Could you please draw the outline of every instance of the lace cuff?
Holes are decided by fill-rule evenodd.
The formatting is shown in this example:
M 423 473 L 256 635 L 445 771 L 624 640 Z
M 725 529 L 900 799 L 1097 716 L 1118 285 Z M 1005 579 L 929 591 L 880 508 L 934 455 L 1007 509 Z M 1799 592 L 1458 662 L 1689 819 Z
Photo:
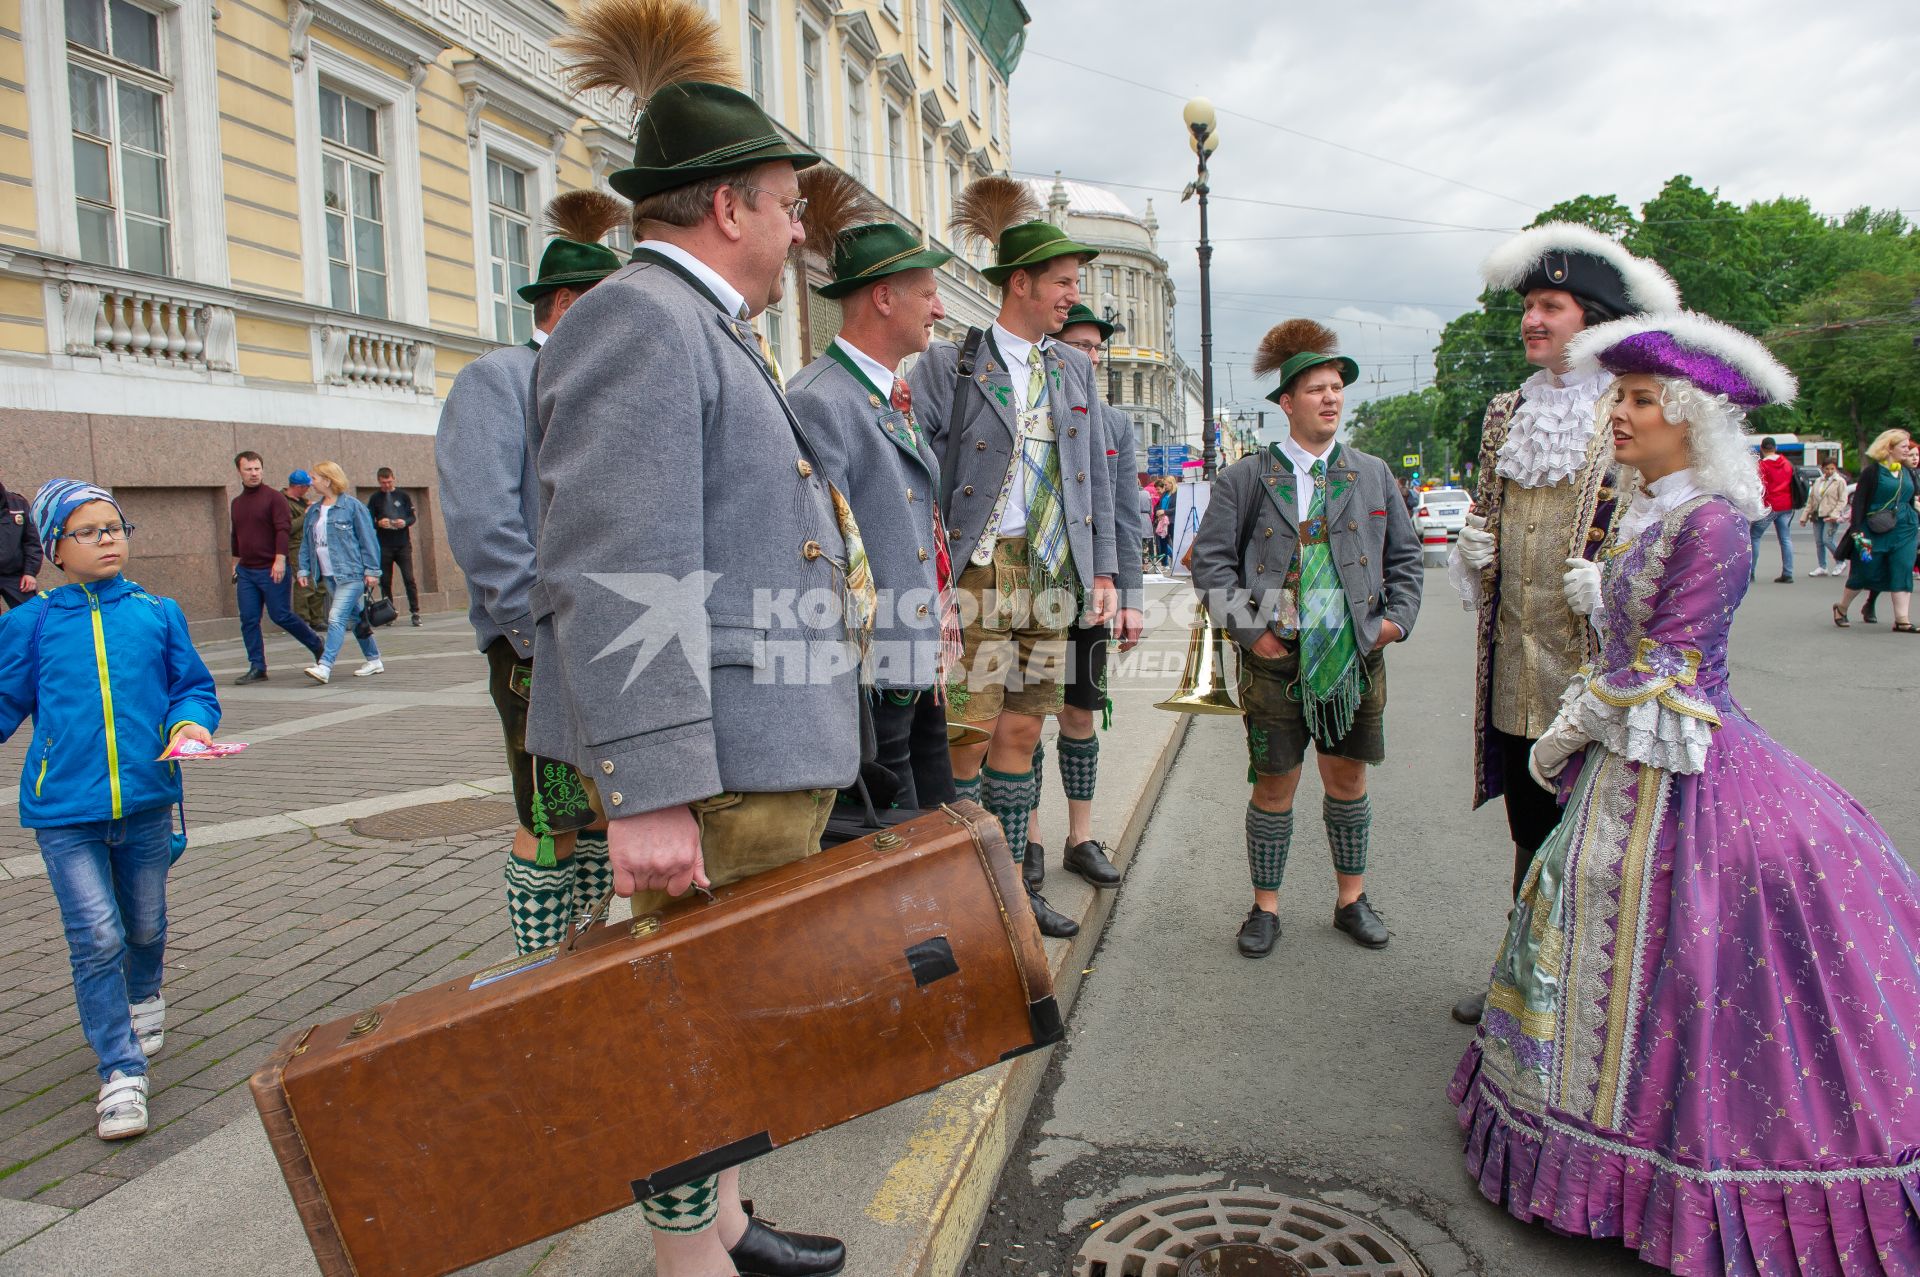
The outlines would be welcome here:
M 1447 577 L 1461 599 L 1464 610 L 1477 611 L 1481 600 L 1482 584 L 1482 571 L 1469 566 L 1463 558 L 1459 542 L 1455 541 L 1450 550 L 1447 563 Z
M 1595 741 L 1623 758 L 1678 774 L 1698 774 L 1704 770 L 1707 751 L 1720 721 L 1714 706 L 1692 693 L 1700 658 L 1698 650 L 1675 648 L 1642 638 L 1635 660 L 1625 670 L 1596 673 L 1589 665 L 1576 674 L 1561 698 L 1561 713 Z

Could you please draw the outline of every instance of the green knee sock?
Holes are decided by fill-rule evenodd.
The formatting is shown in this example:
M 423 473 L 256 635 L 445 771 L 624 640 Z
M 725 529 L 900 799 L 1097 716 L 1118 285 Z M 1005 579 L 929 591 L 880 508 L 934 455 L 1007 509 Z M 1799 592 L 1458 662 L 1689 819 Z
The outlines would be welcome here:
M 1277 891 L 1281 886 L 1288 857 L 1293 829 L 1293 815 L 1291 811 L 1269 812 L 1249 802 L 1246 815 L 1246 844 L 1252 883 L 1256 890 Z
M 954 783 L 957 799 L 979 803 L 981 799 L 982 782 L 980 776 L 977 774 L 970 778 L 954 777 Z
M 1323 811 L 1334 867 L 1337 873 L 1345 875 L 1363 875 L 1366 869 L 1370 837 L 1371 809 L 1369 796 L 1364 795 L 1354 800 L 1341 800 L 1328 796 L 1324 798 Z
M 1092 801 L 1096 789 L 1100 741 L 1097 734 L 1083 740 L 1060 735 L 1057 744 L 1060 774 L 1067 799 L 1074 801 Z
M 564 937 L 573 909 L 575 870 L 571 860 L 547 868 L 510 856 L 505 870 L 507 903 L 510 926 L 518 953 L 525 954 L 557 945 Z
M 584 924 L 591 910 L 611 888 L 613 875 L 610 863 L 606 833 L 602 830 L 582 830 L 577 836 L 573 859 L 576 870 L 574 901 L 574 916 Z
M 684 1235 L 704 1231 L 716 1222 L 719 1209 L 717 1189 L 718 1176 L 701 1179 L 642 1201 L 643 1218 L 649 1226 L 661 1232 Z
M 1044 774 L 1045 747 L 1044 740 L 1036 742 L 1032 763 L 1032 775 L 1038 781 Z M 1043 785 L 1036 783 L 1034 787 L 1034 797 L 1029 812 L 1037 814 L 1043 792 Z
M 1034 773 L 1012 774 L 999 772 L 990 767 L 983 767 L 981 774 L 980 801 L 989 813 L 1000 821 L 1014 861 L 1019 864 L 1025 857 L 1031 805 L 1035 799 Z

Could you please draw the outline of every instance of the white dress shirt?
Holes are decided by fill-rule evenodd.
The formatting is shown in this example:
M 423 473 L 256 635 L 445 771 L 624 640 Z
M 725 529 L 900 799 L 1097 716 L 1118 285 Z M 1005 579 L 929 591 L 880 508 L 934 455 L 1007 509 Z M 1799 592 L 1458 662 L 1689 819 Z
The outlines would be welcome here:
M 1296 523 L 1303 523 L 1307 517 L 1314 491 L 1310 478 L 1311 467 L 1317 462 L 1326 461 L 1336 446 L 1337 441 L 1330 441 L 1322 452 L 1315 454 L 1300 443 L 1289 433 L 1280 440 L 1280 448 L 1292 465 L 1295 471 L 1304 481 L 1295 484 L 1296 509 Z
M 536 347 L 543 347 L 548 337 L 548 333 L 540 328 L 536 327 L 532 331 L 531 340 Z
M 746 300 L 736 289 L 704 262 L 680 247 L 665 241 L 649 239 L 640 243 L 636 248 L 648 250 L 673 261 L 695 276 L 718 300 L 729 315 L 739 319 Z
M 836 337 L 834 342 L 868 378 L 879 391 L 883 399 L 890 403 L 893 384 L 895 378 L 892 372 L 842 337 Z

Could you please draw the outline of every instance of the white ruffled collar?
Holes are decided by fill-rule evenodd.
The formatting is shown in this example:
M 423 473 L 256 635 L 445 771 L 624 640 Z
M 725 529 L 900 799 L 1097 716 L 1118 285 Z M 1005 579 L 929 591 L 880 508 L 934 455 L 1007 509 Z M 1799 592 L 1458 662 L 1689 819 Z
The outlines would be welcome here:
M 1545 370 L 1538 371 L 1523 384 L 1521 398 L 1496 459 L 1496 472 L 1526 487 L 1550 486 L 1565 481 L 1584 466 L 1597 419 L 1596 406 L 1614 378 L 1604 370 L 1562 382 Z
M 1707 494 L 1699 485 L 1695 470 L 1689 467 L 1674 472 L 1639 489 L 1628 512 L 1622 517 L 1616 529 L 1616 539 L 1621 545 L 1636 538 L 1647 528 L 1694 499 Z

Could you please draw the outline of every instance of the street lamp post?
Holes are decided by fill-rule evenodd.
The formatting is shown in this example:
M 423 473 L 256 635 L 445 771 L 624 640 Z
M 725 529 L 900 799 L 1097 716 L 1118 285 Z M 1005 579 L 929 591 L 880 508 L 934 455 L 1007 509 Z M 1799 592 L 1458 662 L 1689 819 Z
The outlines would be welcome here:
M 1218 146 L 1219 137 L 1215 110 L 1206 98 L 1196 98 L 1186 105 L 1182 115 L 1198 162 L 1197 177 L 1185 190 L 1181 200 L 1197 194 L 1199 201 L 1199 247 L 1203 406 L 1203 478 L 1211 479 L 1215 475 L 1217 456 L 1217 434 L 1213 380 L 1210 284 L 1210 265 L 1212 253 L 1208 229 L 1209 157 Z

